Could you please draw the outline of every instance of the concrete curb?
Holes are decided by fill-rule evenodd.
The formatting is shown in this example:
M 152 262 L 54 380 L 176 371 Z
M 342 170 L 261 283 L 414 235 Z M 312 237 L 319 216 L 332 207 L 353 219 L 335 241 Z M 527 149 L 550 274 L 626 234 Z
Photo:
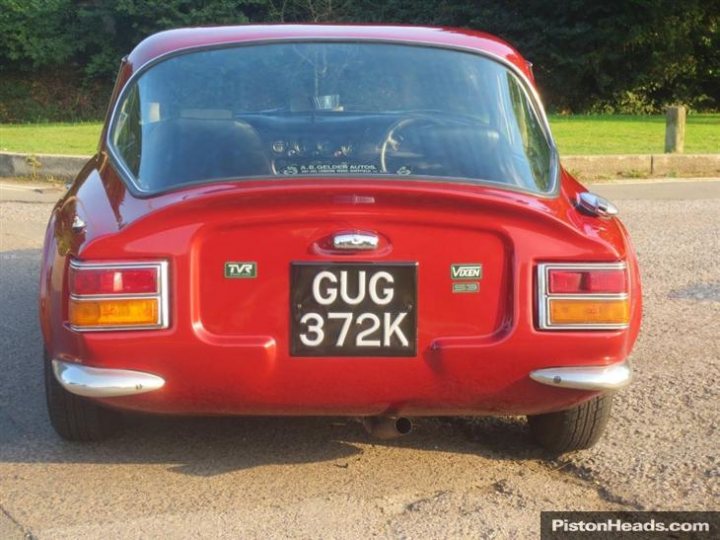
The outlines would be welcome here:
M 20 176 L 41 177 L 53 177 L 59 179 L 73 179 L 89 160 L 91 156 L 39 154 L 0 152 L 0 177 L 16 177 Z
M 620 177 L 641 177 L 687 175 L 706 176 L 720 176 L 720 153 L 718 154 L 675 154 L 563 156 L 562 165 L 573 174 L 584 180 Z M 0 152 L 0 177 L 26 176 L 43 177 L 53 177 L 59 179 L 73 179 L 91 156 L 79 156 L 44 154 L 35 154 Z
M 561 158 L 563 166 L 571 173 L 582 179 L 598 179 L 616 177 L 649 177 L 682 175 L 713 176 L 720 176 L 720 154 L 649 154 L 647 155 L 609 155 L 587 156 L 565 156 Z

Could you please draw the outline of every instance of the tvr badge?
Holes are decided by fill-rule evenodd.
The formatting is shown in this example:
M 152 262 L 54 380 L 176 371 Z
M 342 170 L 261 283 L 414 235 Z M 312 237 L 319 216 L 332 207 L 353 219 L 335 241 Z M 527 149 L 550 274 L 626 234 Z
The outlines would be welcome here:
M 253 278 L 257 277 L 257 262 L 229 261 L 225 262 L 224 273 L 225 278 L 244 279 Z

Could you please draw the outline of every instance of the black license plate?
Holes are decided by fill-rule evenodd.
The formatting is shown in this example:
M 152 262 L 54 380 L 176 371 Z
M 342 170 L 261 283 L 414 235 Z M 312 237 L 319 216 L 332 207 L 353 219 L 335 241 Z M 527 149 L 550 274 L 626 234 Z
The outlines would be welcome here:
M 356 263 L 292 263 L 291 268 L 291 356 L 404 356 L 415 356 L 417 328 L 417 263 L 378 264 Z

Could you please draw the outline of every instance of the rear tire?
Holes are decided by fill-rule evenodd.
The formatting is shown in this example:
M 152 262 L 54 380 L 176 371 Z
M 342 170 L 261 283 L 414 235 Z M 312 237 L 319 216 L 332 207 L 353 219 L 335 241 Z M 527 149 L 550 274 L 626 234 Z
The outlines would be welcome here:
M 540 445 L 554 453 L 560 454 L 577 450 L 587 449 L 593 446 L 601 437 L 609 420 L 612 406 L 613 394 L 602 394 L 574 408 L 562 411 L 538 415 L 528 416 L 528 422 L 532 436 Z
M 104 440 L 120 432 L 122 428 L 122 416 L 117 412 L 101 406 L 87 398 L 75 395 L 64 389 L 54 375 L 51 362 L 45 353 L 44 364 L 46 397 L 48 412 L 51 424 L 55 431 L 63 438 L 70 441 L 80 441 L 84 442 Z

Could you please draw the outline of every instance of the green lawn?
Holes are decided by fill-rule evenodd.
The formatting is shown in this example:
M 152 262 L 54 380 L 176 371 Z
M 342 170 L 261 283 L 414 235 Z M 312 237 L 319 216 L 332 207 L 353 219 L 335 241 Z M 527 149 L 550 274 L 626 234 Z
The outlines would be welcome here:
M 665 120 L 664 115 L 650 116 L 610 115 L 594 116 L 561 116 L 555 115 L 550 117 L 551 128 L 562 155 L 613 154 L 647 154 L 664 152 Z M 685 153 L 720 153 L 720 114 L 695 114 L 688 116 L 686 128 Z
M 68 154 L 89 155 L 95 152 L 99 139 L 102 123 L 59 124 L 47 123 L 49 124 L 0 124 L 0 151 L 11 151 L 33 153 Z
M 664 116 L 615 116 L 611 115 L 595 116 L 555 116 L 549 118 L 562 155 L 605 154 L 635 154 L 662 153 L 664 149 Z M 58 124 L 0 125 L 0 151 L 13 151 L 33 153 L 92 154 L 96 147 L 101 127 L 101 123 L 85 123 L 81 124 Z M 720 114 L 698 114 L 687 117 L 685 153 L 720 153 Z

